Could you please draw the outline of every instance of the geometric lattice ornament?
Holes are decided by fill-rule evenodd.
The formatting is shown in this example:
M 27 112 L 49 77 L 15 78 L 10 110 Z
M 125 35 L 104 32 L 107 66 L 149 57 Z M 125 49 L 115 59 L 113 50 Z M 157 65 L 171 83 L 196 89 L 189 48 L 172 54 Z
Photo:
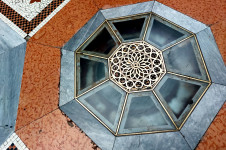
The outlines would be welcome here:
M 149 89 L 153 88 L 155 84 L 159 81 L 166 71 L 165 68 L 161 51 L 160 51 L 146 42 L 142 41 L 136 41 L 138 42 L 125 43 L 121 44 L 115 52 L 110 58 L 109 60 L 110 68 L 111 79 L 128 91 L 137 91 Z

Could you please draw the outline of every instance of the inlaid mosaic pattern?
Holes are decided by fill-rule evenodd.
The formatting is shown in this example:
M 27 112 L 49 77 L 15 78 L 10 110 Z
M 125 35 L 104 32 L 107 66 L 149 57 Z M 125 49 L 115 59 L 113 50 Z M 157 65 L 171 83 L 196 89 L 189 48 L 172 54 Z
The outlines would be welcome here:
M 29 34 L 31 36 L 41 28 L 41 26 L 37 27 L 41 22 L 46 23 L 54 14 L 54 9 L 56 14 L 57 11 L 56 8 L 60 9 L 60 4 L 62 8 L 69 0 L 44 0 L 38 1 L 28 0 L 22 1 L 24 0 L 15 1 L 17 0 L 1 0 L 0 3 L 0 10 L 1 14 L 2 14 L 0 18 L 7 23 L 13 28 L 20 34 L 24 37 Z M 19 28 L 20 29 L 18 29 L 14 27 L 15 25 Z M 46 19 L 48 19 L 44 22 L 42 22 Z M 36 28 L 35 32 L 33 30 Z M 52 13 L 52 14 L 50 17 L 51 12 Z
M 2 1 L 16 11 L 16 12 L 29 21 L 30 21 L 37 15 L 49 4 L 54 0 L 2 0 Z
M 6 150 L 18 150 L 18 149 L 13 142 Z
M 0 150 L 29 150 L 23 142 L 18 136 L 16 133 L 14 133 L 0 146 Z

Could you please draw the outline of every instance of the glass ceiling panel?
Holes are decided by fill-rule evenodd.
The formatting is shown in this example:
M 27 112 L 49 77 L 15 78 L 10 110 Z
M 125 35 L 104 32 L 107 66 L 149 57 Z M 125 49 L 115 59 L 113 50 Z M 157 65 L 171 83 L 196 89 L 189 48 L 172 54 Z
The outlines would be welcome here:
M 124 102 L 126 93 L 121 89 L 115 85 L 110 81 L 109 81 L 105 83 L 96 88 L 90 92 L 78 98 L 79 101 L 81 102 L 99 118 L 112 130 L 115 132 L 116 132 L 116 130 L 123 103 Z
M 191 34 L 176 26 L 156 16 L 152 16 L 147 32 L 146 38 L 145 38 L 148 43 L 152 44 L 161 50 L 164 49 L 169 46 L 174 44 L 187 37 L 191 35 Z
M 84 44 L 78 51 L 81 52 L 87 53 L 100 56 L 106 57 L 110 55 L 114 49 L 116 49 L 119 44 L 119 42 L 115 36 L 114 35 L 112 31 L 107 24 L 108 23 L 104 23 Z
M 139 16 L 127 18 L 122 18 L 115 20 L 109 21 L 113 29 L 120 39 L 124 42 L 139 40 L 142 40 L 144 34 L 145 28 L 147 24 L 147 20 L 149 16 L 150 15 L 141 15 L 143 16 Z
M 162 108 L 157 100 L 152 93 L 153 92 L 144 92 L 140 93 L 137 93 L 129 94 L 127 103 L 125 109 L 124 115 L 123 116 L 121 126 L 120 124 L 119 134 L 131 133 L 138 132 L 147 132 L 152 131 L 171 130 L 175 129 L 175 128 L 171 121 Z
M 77 76 L 77 90 L 78 94 L 80 94 L 93 87 L 97 85 L 102 81 L 108 78 L 108 71 L 107 64 L 107 60 L 94 57 L 91 57 L 84 55 L 77 54 L 77 70 L 76 68 Z
M 163 78 L 157 86 L 155 90 L 156 93 L 167 109 L 170 113 L 173 118 L 175 122 L 179 127 L 181 123 L 182 123 L 186 116 L 195 104 L 204 91 L 208 85 L 208 83 L 201 82 L 193 80 L 189 80 L 185 78 L 176 76 L 175 75 L 167 74 L 167 75 L 163 77 Z
M 208 80 L 207 74 L 205 69 L 203 59 L 202 61 L 200 53 L 198 47 L 194 37 L 192 37 L 170 48 L 163 52 L 163 54 L 167 70 L 168 71 L 180 74 L 189 76 L 200 79 L 204 80 Z
M 124 40 L 128 40 L 140 38 L 141 33 L 143 25 L 145 20 L 144 18 L 139 18 L 141 19 L 131 20 L 120 22 L 113 23 L 116 28 L 117 29 Z

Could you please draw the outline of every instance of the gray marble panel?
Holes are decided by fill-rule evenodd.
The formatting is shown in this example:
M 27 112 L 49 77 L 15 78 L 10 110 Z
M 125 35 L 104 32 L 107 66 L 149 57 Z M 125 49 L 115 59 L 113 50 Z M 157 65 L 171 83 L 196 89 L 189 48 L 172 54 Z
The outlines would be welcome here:
M 60 97 L 59 106 L 61 106 L 72 100 L 74 97 L 74 68 L 75 70 L 74 61 L 74 52 L 65 50 L 62 49 L 61 52 L 62 56 L 61 57 L 61 67 L 60 84 Z
M 9 138 L 14 131 L 14 128 L 10 128 L 2 127 L 0 125 L 0 146 Z
M 106 150 L 111 150 L 113 146 L 113 144 L 115 140 L 115 136 L 106 128 L 98 121 L 86 110 L 77 102 L 74 99 L 66 104 L 60 107 L 60 108 L 69 118 L 73 120 L 73 122 L 87 134 L 101 149 Z
M 196 35 L 205 61 L 211 78 L 212 80 L 212 82 L 220 84 L 226 85 L 226 68 L 221 55 L 218 48 L 213 35 L 210 28 L 208 28 L 200 32 Z
M 181 13 L 175 10 L 160 3 L 156 1 L 155 1 L 152 12 L 153 12 L 161 16 L 178 25 L 179 25 L 184 28 L 194 33 L 197 33 L 202 30 L 208 27 L 204 24 L 196 20 L 192 19 L 192 18 Z
M 121 17 L 131 15 L 142 13 L 151 12 L 153 7 L 154 1 L 150 1 L 148 2 L 138 3 L 136 4 L 124 6 L 112 8 L 110 9 L 101 10 L 101 11 L 106 19 L 109 19 Z
M 24 40 L 26 39 L 24 39 L 18 34 L 13 30 L 6 24 L 0 19 L 0 30 L 1 28 L 0 33 L 0 54 L 4 51 L 8 49 L 10 49 L 19 45 L 27 41 Z
M 146 134 L 142 135 L 126 136 L 116 137 L 116 138 L 113 150 L 157 150 L 191 150 L 191 149 L 183 137 L 180 133 L 181 132 L 167 132 L 165 133 Z
M 91 35 L 105 20 L 105 19 L 101 12 L 99 11 L 82 27 L 64 46 L 63 45 L 63 49 L 67 50 L 74 51 Z
M 9 49 L 0 55 L 0 107 L 0 126 L 6 126 L 6 125 L 10 126 L 14 126 L 16 121 L 18 104 L 19 103 L 19 99 L 21 84 L 23 70 L 25 53 L 26 47 L 26 42 L 24 43 L 11 49 Z
M 226 99 L 226 86 L 221 85 L 213 83 L 208 90 L 202 99 L 196 107 L 193 112 L 184 125 L 181 130 L 181 132 L 193 150 L 195 148 L 206 131 L 216 115 L 224 103 Z

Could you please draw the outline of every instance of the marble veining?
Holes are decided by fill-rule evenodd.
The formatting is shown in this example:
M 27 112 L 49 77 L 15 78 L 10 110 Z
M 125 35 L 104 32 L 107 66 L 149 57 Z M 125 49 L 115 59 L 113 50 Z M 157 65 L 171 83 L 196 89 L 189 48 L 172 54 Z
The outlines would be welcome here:
M 226 85 L 226 68 L 221 55 L 216 44 L 215 40 L 210 28 L 208 28 L 202 31 L 197 34 L 197 39 L 199 43 L 203 56 L 211 78 L 212 82 L 215 83 Z
M 214 118 L 225 101 L 226 93 L 226 86 L 221 85 L 213 83 L 209 88 L 208 90 L 193 112 L 184 125 L 181 130 L 181 132 L 193 150 L 195 148 L 206 131 Z
M 61 52 L 62 56 L 61 57 L 61 68 L 60 85 L 60 99 L 59 106 L 61 106 L 72 100 L 74 97 L 74 52 L 69 51 L 62 49 Z
M 101 10 L 101 11 L 106 19 L 108 19 L 120 17 L 127 16 L 131 15 L 144 13 L 151 12 L 153 7 L 154 1 L 151 1 L 147 2 L 141 3 L 130 5 L 119 7 L 117 7 L 109 9 Z
M 21 84 L 22 76 L 24 61 L 26 46 L 26 41 L 8 26 L 0 20 L 0 47 L 1 51 L 0 52 L 0 85 L 0 146 L 8 136 L 14 131 L 17 114 L 17 110 L 19 101 L 19 97 Z
M 183 137 L 179 132 L 167 132 L 165 133 L 146 134 L 142 135 L 130 136 L 116 137 L 116 138 L 113 150 L 138 150 L 136 149 L 143 150 L 181 150 L 179 149 L 187 150 L 191 150 L 191 149 Z
M 0 134 L 1 132 L 0 137 L 0 146 L 4 143 L 9 136 L 14 132 L 14 128 L 6 127 L 4 127 L 0 126 Z
M 24 59 L 25 55 L 26 43 L 24 43 L 0 55 L 0 79 L 1 77 L 0 84 L 0 126 L 7 126 L 13 128 L 15 125 L 17 114 L 17 109 L 18 107 L 20 90 L 22 77 Z
M 181 13 L 175 10 L 160 3 L 156 1 L 155 1 L 152 12 L 153 12 L 165 18 L 174 23 L 179 25 L 184 28 L 194 33 L 198 33 L 199 31 L 203 30 L 208 27 L 204 24 L 196 20 L 192 19 L 192 18 Z
M 7 50 L 17 46 L 27 41 L 24 40 L 26 39 L 24 39 L 18 34 L 14 31 L 6 24 L 0 19 L 0 30 L 1 28 L 0 33 L 0 54 Z

